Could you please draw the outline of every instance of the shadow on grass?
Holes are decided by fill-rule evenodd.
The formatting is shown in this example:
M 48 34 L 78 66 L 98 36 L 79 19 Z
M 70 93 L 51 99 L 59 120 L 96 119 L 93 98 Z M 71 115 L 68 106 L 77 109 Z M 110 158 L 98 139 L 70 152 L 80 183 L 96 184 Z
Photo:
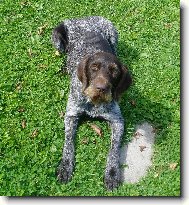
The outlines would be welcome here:
M 132 62 L 136 61 L 136 63 L 139 59 L 139 52 L 134 48 L 128 45 L 123 41 L 119 41 L 118 46 L 117 52 L 118 58 L 120 58 L 122 63 L 126 65 L 127 65 L 128 68 L 131 72 L 132 70 Z
M 146 122 L 150 123 L 154 128 L 154 132 L 159 134 L 158 137 L 158 141 L 155 142 L 157 143 L 161 141 L 165 139 L 166 134 L 162 135 L 159 133 L 166 132 L 166 131 L 173 121 L 173 119 L 172 110 L 164 105 L 160 102 L 159 103 L 150 101 L 148 98 L 144 97 L 140 91 L 134 86 L 133 86 L 128 94 L 124 95 L 121 101 L 120 105 L 123 116 L 126 122 L 126 127 L 132 127 L 134 131 L 135 126 L 141 123 Z M 123 139 L 123 141 L 128 141 L 128 138 L 130 138 L 133 136 L 128 136 L 128 134 L 125 135 L 127 139 Z
M 128 68 L 131 73 L 134 82 L 126 93 L 122 97 L 120 104 L 121 110 L 126 123 L 125 127 L 128 128 L 129 126 L 131 130 L 134 131 L 136 125 L 143 122 L 147 122 L 151 124 L 154 128 L 154 132 L 159 134 L 156 143 L 160 142 L 165 139 L 165 134 L 162 135 L 161 133 L 166 131 L 173 121 L 172 110 L 164 105 L 162 102 L 153 102 L 145 96 L 141 92 L 135 85 L 135 77 L 132 73 L 132 64 L 139 62 L 139 52 L 134 48 L 127 45 L 124 41 L 119 41 L 118 48 L 118 56 L 121 60 Z M 123 142 L 128 142 L 132 138 L 131 133 L 126 130 L 123 140 Z M 146 90 L 148 87 L 146 84 Z M 156 86 L 158 85 L 153 85 Z

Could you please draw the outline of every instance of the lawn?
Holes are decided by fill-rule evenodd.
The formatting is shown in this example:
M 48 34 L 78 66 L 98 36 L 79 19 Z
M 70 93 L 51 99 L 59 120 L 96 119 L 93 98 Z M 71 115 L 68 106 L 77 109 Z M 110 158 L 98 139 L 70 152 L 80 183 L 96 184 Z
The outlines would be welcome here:
M 0 50 L 1 65 L 0 70 L 1 75 L 0 82 L 0 195 L 11 196 L 180 196 L 181 192 L 180 181 L 180 19 L 180 6 L 177 0 L 150 0 L 146 1 L 138 0 L 80 1 L 56 0 L 52 1 L 46 0 L 18 0 L 3 0 L 0 4 L 0 15 L 1 19 L 0 36 L 1 45 Z M 123 96 L 120 104 L 123 115 L 126 121 L 127 130 L 123 138 L 123 144 L 128 142 L 132 138 L 134 129 L 137 124 L 144 121 L 151 123 L 155 128 L 156 138 L 154 149 L 153 164 L 146 177 L 136 184 L 124 184 L 112 192 L 105 191 L 103 184 L 103 177 L 110 140 L 110 130 L 106 122 L 94 121 L 103 131 L 102 138 L 90 128 L 90 122 L 85 122 L 79 127 L 76 140 L 76 165 L 73 180 L 65 185 L 57 182 L 55 174 L 61 155 L 64 138 L 64 125 L 63 120 L 68 96 L 70 77 L 59 73 L 60 68 L 65 62 L 66 56 L 57 56 L 51 42 L 52 29 L 60 22 L 68 18 L 82 17 L 92 15 L 100 15 L 112 21 L 119 33 L 118 55 L 121 61 L 127 64 L 132 73 L 134 84 Z

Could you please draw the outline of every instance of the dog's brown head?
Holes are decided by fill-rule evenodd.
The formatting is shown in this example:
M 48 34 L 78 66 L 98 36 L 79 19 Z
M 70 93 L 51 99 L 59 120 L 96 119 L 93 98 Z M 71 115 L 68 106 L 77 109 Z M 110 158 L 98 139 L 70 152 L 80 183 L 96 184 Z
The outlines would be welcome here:
M 94 104 L 98 104 L 104 102 L 109 102 L 113 99 L 118 100 L 118 99 L 123 92 L 129 87 L 132 82 L 131 76 L 130 75 L 126 67 L 121 64 L 117 58 L 113 55 L 109 53 L 103 52 L 99 52 L 93 55 L 86 55 L 83 59 L 79 64 L 78 69 L 78 77 L 81 82 L 82 82 L 83 88 L 83 93 L 91 99 L 91 100 Z

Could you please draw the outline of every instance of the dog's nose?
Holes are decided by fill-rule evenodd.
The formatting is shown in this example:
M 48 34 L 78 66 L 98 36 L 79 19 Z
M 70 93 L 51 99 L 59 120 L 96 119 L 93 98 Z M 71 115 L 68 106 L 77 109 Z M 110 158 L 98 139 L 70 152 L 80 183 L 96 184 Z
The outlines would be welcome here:
M 100 84 L 96 86 L 96 89 L 101 92 L 106 92 L 108 89 L 108 85 Z

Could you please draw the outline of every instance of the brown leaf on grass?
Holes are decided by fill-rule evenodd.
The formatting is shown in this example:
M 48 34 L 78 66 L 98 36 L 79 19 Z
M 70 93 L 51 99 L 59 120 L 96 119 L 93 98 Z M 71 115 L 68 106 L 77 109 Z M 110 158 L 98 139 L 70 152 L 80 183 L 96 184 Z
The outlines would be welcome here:
M 46 67 L 47 69 L 47 65 L 45 64 L 39 64 L 39 68 L 45 69 Z
M 64 118 L 65 114 L 66 113 L 62 111 L 60 112 L 59 113 L 60 118 Z
M 42 35 L 47 26 L 47 24 L 45 24 L 39 27 L 38 28 L 37 34 L 40 35 Z
M 91 128 L 100 136 L 102 137 L 103 133 L 101 127 L 100 129 L 97 125 L 93 124 L 90 124 Z
M 21 112 L 25 112 L 25 109 L 22 107 L 21 106 L 18 110 L 18 112 L 23 113 Z
M 172 24 L 170 23 L 165 23 L 164 26 L 167 30 L 168 29 L 172 28 Z
M 142 146 L 138 146 L 140 147 L 140 151 L 143 152 L 146 147 L 147 146 L 140 145 Z
M 157 133 L 158 129 L 157 128 L 153 128 L 152 133 Z
M 20 5 L 23 6 L 27 5 L 27 2 L 26 1 L 22 1 L 21 0 Z
M 60 56 L 61 54 L 58 50 L 55 52 L 55 56 Z
M 26 127 L 26 120 L 22 120 L 21 125 L 24 130 Z
M 179 163 L 170 163 L 169 166 L 171 170 L 175 170 L 178 164 Z
M 137 131 L 137 132 L 134 133 L 134 138 L 139 139 L 142 135 L 143 137 L 143 134 Z
M 88 144 L 89 143 L 89 139 L 87 138 L 83 138 L 81 142 L 83 144 Z
M 31 48 L 28 48 L 27 52 L 28 52 L 29 57 L 32 57 L 33 53 L 33 52 Z
M 96 139 L 93 139 L 92 143 L 94 144 L 98 144 L 97 143 Z
M 22 82 L 18 82 L 16 85 L 16 90 L 19 91 L 22 89 Z
M 21 0 L 20 5 L 23 7 L 31 5 L 31 2 L 30 1 L 22 1 Z
M 135 100 L 131 100 L 129 101 L 132 106 L 135 107 L 136 107 L 136 101 Z
M 155 173 L 154 175 L 154 179 L 155 178 L 159 177 L 159 173 Z
M 38 129 L 35 129 L 32 133 L 32 137 L 35 138 L 39 133 Z

